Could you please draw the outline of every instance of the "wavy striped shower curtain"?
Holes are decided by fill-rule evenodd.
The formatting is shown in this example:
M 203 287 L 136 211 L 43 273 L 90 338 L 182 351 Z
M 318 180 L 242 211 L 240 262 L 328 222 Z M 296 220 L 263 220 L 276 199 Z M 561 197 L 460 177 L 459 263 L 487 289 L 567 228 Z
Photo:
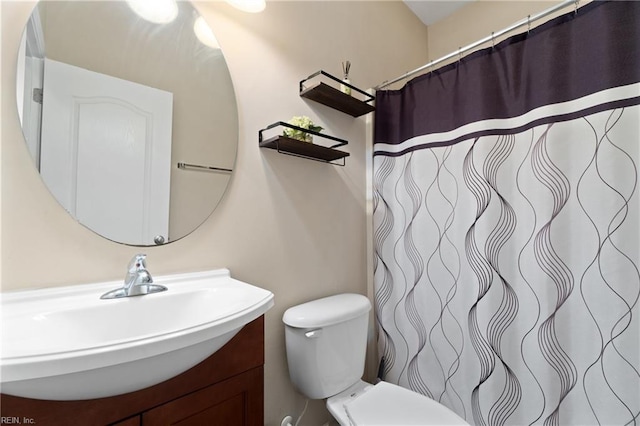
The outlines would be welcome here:
M 410 81 L 402 90 L 377 92 L 374 145 L 374 219 L 376 320 L 383 378 L 436 399 L 475 425 L 640 425 L 640 199 L 638 181 L 640 158 L 640 2 L 613 1 L 592 3 L 488 49 L 470 55 L 453 64 Z

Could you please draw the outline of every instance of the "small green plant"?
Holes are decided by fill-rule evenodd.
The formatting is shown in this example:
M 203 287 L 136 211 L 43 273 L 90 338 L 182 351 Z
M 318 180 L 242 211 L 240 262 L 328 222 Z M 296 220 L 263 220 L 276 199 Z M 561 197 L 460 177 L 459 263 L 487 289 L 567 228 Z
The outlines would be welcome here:
M 323 128 L 314 124 L 310 118 L 306 116 L 294 116 L 288 123 L 295 126 L 312 131 L 319 132 L 323 130 Z M 291 138 L 296 139 L 301 141 L 312 142 L 313 135 L 303 131 L 289 128 L 284 128 L 283 135 Z

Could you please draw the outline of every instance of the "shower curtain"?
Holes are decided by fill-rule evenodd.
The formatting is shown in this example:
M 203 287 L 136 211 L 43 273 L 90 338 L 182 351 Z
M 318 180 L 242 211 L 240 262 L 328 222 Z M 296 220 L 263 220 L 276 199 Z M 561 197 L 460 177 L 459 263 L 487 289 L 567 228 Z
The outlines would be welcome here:
M 474 425 L 640 425 L 640 240 L 638 170 L 640 155 L 640 2 L 595 2 L 408 82 L 401 90 L 377 92 L 374 140 L 374 278 L 377 331 L 382 378 L 434 398 Z

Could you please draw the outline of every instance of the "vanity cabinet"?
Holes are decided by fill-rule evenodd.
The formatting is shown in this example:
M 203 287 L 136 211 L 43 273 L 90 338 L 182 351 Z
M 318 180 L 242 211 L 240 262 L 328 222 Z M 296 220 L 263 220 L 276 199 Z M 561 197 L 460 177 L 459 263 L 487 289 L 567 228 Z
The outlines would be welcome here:
M 217 352 L 196 366 L 176 377 L 151 387 L 127 394 L 112 397 L 80 401 L 46 401 L 23 398 L 1 394 L 0 399 L 1 416 L 20 419 L 38 425 L 91 425 L 146 426 L 164 425 L 197 426 L 201 425 L 250 426 L 262 426 L 264 417 L 264 317 L 262 316 L 244 327 L 233 339 Z

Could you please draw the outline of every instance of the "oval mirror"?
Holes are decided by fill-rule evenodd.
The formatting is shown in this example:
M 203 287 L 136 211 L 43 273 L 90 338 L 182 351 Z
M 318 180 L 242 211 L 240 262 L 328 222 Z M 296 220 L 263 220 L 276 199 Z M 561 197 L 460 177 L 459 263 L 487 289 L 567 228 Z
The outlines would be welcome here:
M 45 184 L 56 199 L 78 222 L 104 237 L 117 242 L 139 246 L 163 244 L 184 237 L 204 222 L 218 204 L 229 182 L 237 151 L 238 123 L 235 95 L 226 62 L 211 30 L 190 3 L 182 1 L 47 1 L 38 3 L 25 29 L 18 62 L 17 103 L 25 140 Z M 154 6 L 149 17 L 137 4 Z M 160 14 L 157 6 L 162 3 L 169 5 L 168 10 Z

